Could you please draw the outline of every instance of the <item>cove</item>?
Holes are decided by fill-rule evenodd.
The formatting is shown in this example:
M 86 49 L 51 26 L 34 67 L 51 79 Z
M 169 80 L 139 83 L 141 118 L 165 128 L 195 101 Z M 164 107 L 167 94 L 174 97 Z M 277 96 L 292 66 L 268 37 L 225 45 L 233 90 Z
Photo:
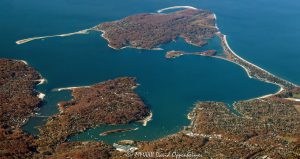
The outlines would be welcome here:
M 166 52 L 170 50 L 201 51 L 208 49 L 215 49 L 221 52 L 220 41 L 216 37 L 210 40 L 208 45 L 200 48 L 186 44 L 182 39 L 160 46 L 165 50 L 155 51 L 147 50 L 125 49 L 117 51 L 107 47 L 107 42 L 99 36 L 101 34 L 95 31 L 88 35 L 77 35 L 65 38 L 55 38 L 29 43 L 20 47 L 53 48 L 50 50 L 44 50 L 43 54 L 37 53 L 32 56 L 33 61 L 37 61 L 36 67 L 46 73 L 44 75 L 48 82 L 43 89 L 46 96 L 46 103 L 50 103 L 42 107 L 40 113 L 46 116 L 57 112 L 57 108 L 56 101 L 70 99 L 69 92 L 53 92 L 54 89 L 64 87 L 89 85 L 110 79 L 123 76 L 128 76 L 137 77 L 137 81 L 140 85 L 136 90 L 153 112 L 153 120 L 145 127 L 138 123 L 133 123 L 128 125 L 106 126 L 101 126 L 95 129 L 91 129 L 85 132 L 70 138 L 71 141 L 78 140 L 82 141 L 91 140 L 103 140 L 109 143 L 112 143 L 122 139 L 147 140 L 153 140 L 176 132 L 189 124 L 186 116 L 191 109 L 196 101 L 222 101 L 230 104 L 238 100 L 248 99 L 270 93 L 276 92 L 278 88 L 273 85 L 255 80 L 249 78 L 243 69 L 237 65 L 218 59 L 207 57 L 187 55 L 174 59 L 167 59 L 164 57 Z M 133 131 L 101 137 L 99 135 L 102 131 L 123 127 L 138 127 L 138 131 Z M 41 124 L 41 118 L 32 118 L 25 128 L 29 132 L 37 132 L 33 127 Z M 46 55 L 47 61 L 42 60 Z

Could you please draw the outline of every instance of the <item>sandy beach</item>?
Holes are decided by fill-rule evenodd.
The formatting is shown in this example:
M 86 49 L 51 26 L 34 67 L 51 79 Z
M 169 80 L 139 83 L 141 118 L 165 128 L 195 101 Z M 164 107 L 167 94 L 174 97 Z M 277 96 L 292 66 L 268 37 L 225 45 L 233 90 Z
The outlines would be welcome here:
M 35 80 L 39 82 L 38 85 L 41 85 L 47 82 L 48 81 L 44 78 L 38 80 Z
M 109 47 L 115 50 L 119 50 L 129 48 L 137 49 L 144 50 L 155 50 L 156 51 L 162 50 L 164 49 L 160 48 L 147 49 L 139 47 L 135 47 L 128 45 L 129 46 L 125 46 L 119 49 L 120 48 L 116 48 L 110 45 L 110 43 L 109 45 L 110 41 L 105 35 L 105 31 L 101 30 L 96 30 L 94 31 L 98 31 L 102 32 L 101 37 L 108 41 L 108 48 Z
M 257 69 L 272 77 L 277 78 L 283 81 L 291 84 L 295 86 L 296 88 L 296 85 L 289 82 L 274 75 L 258 66 L 244 59 L 235 53 L 230 47 L 227 40 L 227 36 L 221 33 L 222 32 L 217 32 L 216 35 L 223 41 L 225 46 L 222 46 L 226 48 L 230 51 L 231 55 L 232 54 L 237 58 L 242 61 L 248 65 Z M 246 67 L 234 61 L 232 61 L 223 57 L 219 56 L 221 57 L 216 57 L 218 58 L 226 60 L 230 62 L 232 62 L 242 67 L 246 72 L 249 78 L 254 78 L 261 81 L 269 83 L 274 84 L 280 87 L 279 91 L 273 94 L 270 94 L 258 97 L 255 99 L 261 99 L 269 97 L 280 93 L 285 90 L 286 87 L 283 85 L 282 84 L 271 81 L 266 78 L 254 77 L 250 74 L 250 70 Z
M 91 29 L 84 29 L 86 30 L 81 30 L 76 32 L 64 34 L 52 35 L 47 36 L 35 37 L 24 39 L 16 41 L 16 45 L 17 43 L 18 45 L 22 44 L 35 40 L 40 40 L 48 38 L 57 37 L 63 37 L 70 36 L 78 34 L 88 34 Z
M 219 29 L 219 28 L 216 21 L 217 21 L 217 17 L 215 13 L 213 14 L 215 21 L 215 27 L 218 31 Z
M 165 49 L 159 48 L 146 49 L 141 47 L 134 47 L 129 45 L 124 47 L 123 47 L 120 49 L 131 48 L 141 50 L 147 50 L 158 51 L 163 50 Z
M 42 101 L 44 99 L 45 95 L 44 93 L 39 92 L 38 96 L 37 94 L 38 98 L 40 98 Z
M 137 122 L 141 122 L 143 126 L 147 126 L 147 123 L 152 120 L 153 114 L 151 111 L 150 114 L 146 117 L 144 117 L 146 118 Z
M 22 62 L 26 65 L 28 65 L 28 62 L 24 60 L 17 60 L 21 62 Z
M 169 7 L 158 10 L 157 13 L 161 13 L 168 10 L 177 9 L 192 9 L 197 10 L 197 8 L 190 6 L 172 6 L 174 7 Z
M 73 90 L 79 88 L 88 88 L 91 86 L 80 86 L 76 87 L 67 87 L 54 89 L 51 91 L 60 91 L 69 90 Z
M 35 80 L 33 81 L 37 81 L 40 82 L 36 85 L 40 85 L 45 83 L 46 81 L 46 79 L 42 78 L 41 79 Z M 38 92 L 38 93 L 37 97 L 41 99 L 42 101 L 44 99 L 45 95 L 44 93 Z M 24 60 L 17 60 L 25 64 L 26 65 L 28 65 L 28 62 Z M 40 76 L 42 77 L 41 74 Z
M 264 95 L 253 99 L 262 99 L 270 97 L 278 94 L 282 92 L 283 91 L 284 91 L 283 87 L 280 87 L 280 88 L 277 92 L 273 94 L 270 94 Z
M 102 32 L 101 37 L 105 39 L 108 43 L 108 45 L 107 46 L 115 50 L 121 50 L 119 49 L 114 47 L 109 44 L 110 42 L 110 40 L 105 36 L 106 32 L 102 30 L 96 30 L 94 31 L 98 31 Z M 123 49 L 122 47 L 121 49 Z
M 292 98 L 284 98 L 291 101 L 300 102 L 300 99 Z
M 48 81 L 44 78 L 39 79 L 34 81 L 38 81 L 39 82 L 38 85 L 40 85 L 45 83 Z M 27 65 L 28 65 L 28 62 L 24 60 L 17 60 L 19 61 Z M 41 74 L 40 76 L 42 77 Z

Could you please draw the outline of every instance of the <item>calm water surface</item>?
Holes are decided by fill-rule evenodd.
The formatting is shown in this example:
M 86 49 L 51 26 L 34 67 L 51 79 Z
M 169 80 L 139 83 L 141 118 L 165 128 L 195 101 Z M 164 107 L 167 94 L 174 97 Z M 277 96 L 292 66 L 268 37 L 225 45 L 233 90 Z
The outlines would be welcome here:
M 199 51 L 210 49 L 215 49 L 221 52 L 218 38 L 212 38 L 207 46 L 200 48 L 186 44 L 182 39 L 162 46 L 163 51 L 152 51 L 129 49 L 117 51 L 107 47 L 107 42 L 100 37 L 100 33 L 94 32 L 87 35 L 78 35 L 62 38 L 54 38 L 32 42 L 21 45 L 13 43 L 17 40 L 30 37 L 72 32 L 88 28 L 104 21 L 116 20 L 129 15 L 145 12 L 154 12 L 159 9 L 176 5 L 189 5 L 210 10 L 216 13 L 218 17 L 218 25 L 222 32 L 228 35 L 230 44 L 234 50 L 247 59 L 272 72 L 296 83 L 300 83 L 299 71 L 296 66 L 300 60 L 300 47 L 295 44 L 300 41 L 295 37 L 299 36 L 299 26 L 296 17 L 300 15 L 297 9 L 298 1 L 292 0 L 283 2 L 279 1 L 272 2 L 268 0 L 256 0 L 256 3 L 243 0 L 239 1 L 229 0 L 225 2 L 214 0 L 177 1 L 143 0 L 136 1 L 122 0 L 101 1 L 101 0 L 74 1 L 64 0 L 43 1 L 33 0 L 26 1 L 16 0 L 1 0 L 0 5 L 0 34 L 0 57 L 23 59 L 38 70 L 49 82 L 37 88 L 46 95 L 45 102 L 39 113 L 46 116 L 57 113 L 57 102 L 71 98 L 70 91 L 54 92 L 53 89 L 63 87 L 87 85 L 122 76 L 130 76 L 137 77 L 137 81 L 140 85 L 136 90 L 153 112 L 153 120 L 145 127 L 136 123 L 128 125 L 108 126 L 99 127 L 73 137 L 69 140 L 103 140 L 110 143 L 120 139 L 151 140 L 176 132 L 189 123 L 186 116 L 196 101 L 222 101 L 230 104 L 234 101 L 251 98 L 275 92 L 278 88 L 273 85 L 250 79 L 242 68 L 234 64 L 222 60 L 198 56 L 184 56 L 174 59 L 164 59 L 165 51 L 172 50 Z M 98 135 L 103 131 L 121 127 L 139 127 L 139 130 L 120 134 L 115 134 L 104 137 Z M 32 118 L 23 129 L 35 134 L 37 130 L 33 127 L 44 124 L 46 118 Z

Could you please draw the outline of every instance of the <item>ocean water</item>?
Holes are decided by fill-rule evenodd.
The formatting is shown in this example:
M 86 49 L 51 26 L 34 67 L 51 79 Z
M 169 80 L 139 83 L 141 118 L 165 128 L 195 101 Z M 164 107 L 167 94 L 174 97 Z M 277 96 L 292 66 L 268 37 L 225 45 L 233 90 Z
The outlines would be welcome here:
M 140 85 L 136 90 L 153 112 L 153 120 L 145 127 L 138 123 L 126 125 L 108 126 L 101 126 L 70 138 L 70 140 L 103 140 L 109 143 L 122 139 L 153 140 L 176 132 L 189 123 L 186 117 L 196 101 L 222 101 L 230 104 L 238 100 L 248 99 L 275 92 L 279 89 L 276 86 L 249 78 L 241 67 L 223 60 L 206 57 L 188 55 L 173 59 L 165 59 L 165 53 L 170 50 L 201 51 L 209 49 L 215 49 L 221 52 L 218 38 L 211 39 L 208 45 L 201 48 L 186 44 L 182 39 L 161 46 L 164 50 L 158 51 L 138 50 L 129 48 L 117 51 L 108 47 L 106 41 L 100 37 L 100 33 L 92 32 L 87 35 L 77 35 L 61 38 L 52 38 L 34 41 L 20 45 L 15 44 L 16 40 L 31 37 L 67 33 L 86 29 L 105 21 L 117 20 L 126 16 L 139 13 L 153 13 L 162 8 L 178 5 L 187 5 L 210 10 L 216 13 L 218 18 L 218 25 L 222 32 L 228 35 L 230 45 L 239 55 L 279 76 L 283 77 L 296 83 L 300 83 L 299 71 L 296 66 L 300 59 L 297 35 L 299 31 L 297 17 L 299 13 L 297 9 L 298 2 L 291 0 L 287 2 L 255 0 L 258 4 L 244 0 L 238 1 L 229 0 L 225 2 L 213 0 L 194 0 L 190 1 L 182 0 L 175 1 L 145 0 L 134 1 L 124 0 L 116 0 L 106 1 L 100 0 L 74 1 L 64 0 L 43 1 L 33 0 L 26 1 L 16 0 L 1 0 L 0 5 L 0 34 L 0 57 L 12 58 L 25 60 L 34 67 L 47 79 L 48 83 L 38 86 L 38 90 L 46 94 L 45 103 L 39 113 L 43 116 L 48 116 L 57 113 L 57 102 L 71 99 L 70 91 L 56 92 L 52 89 L 64 87 L 89 85 L 117 77 L 128 76 L 136 77 Z M 40 117 L 34 117 L 23 127 L 27 131 L 34 134 L 38 133 L 35 127 L 44 124 L 46 118 Z M 122 127 L 138 127 L 138 130 L 124 133 L 100 137 L 99 133 L 108 130 Z M 280 23 L 280 19 L 284 24 Z

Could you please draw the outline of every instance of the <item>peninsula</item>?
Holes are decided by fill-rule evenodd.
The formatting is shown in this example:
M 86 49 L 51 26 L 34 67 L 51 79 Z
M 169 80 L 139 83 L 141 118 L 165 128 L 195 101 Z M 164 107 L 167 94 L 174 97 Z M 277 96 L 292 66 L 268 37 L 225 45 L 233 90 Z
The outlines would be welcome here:
M 165 14 L 139 14 L 127 17 L 123 19 L 111 22 L 100 23 L 92 29 L 103 32 L 103 37 L 109 42 L 109 46 L 116 49 L 120 49 L 125 47 L 129 47 L 147 49 L 153 49 L 160 45 L 160 44 L 167 43 L 179 37 L 184 38 L 186 42 L 198 46 L 202 46 L 207 43 L 207 39 L 212 38 L 214 34 L 218 31 L 215 26 L 215 21 L 214 14 L 208 11 L 201 10 L 195 9 L 187 9 Z
M 177 51 L 171 50 L 173 51 L 168 51 L 165 56 L 167 58 L 174 58 L 184 55 L 193 55 L 208 56 L 215 56 L 217 52 L 216 50 L 210 50 L 199 52 L 190 53 L 182 51 Z
M 229 46 L 225 35 L 220 32 L 217 32 L 216 34 L 221 40 L 221 44 L 223 48 L 225 56 L 225 57 L 220 56 L 216 56 L 219 58 L 224 59 L 237 64 L 244 68 L 250 78 L 255 78 L 262 81 L 270 83 L 272 83 L 279 86 L 281 89 L 278 93 L 285 91 L 285 92 L 298 88 L 298 86 L 286 80 L 280 78 L 261 68 L 249 62 L 236 54 Z
M 49 38 L 58 37 L 65 37 L 74 35 L 79 34 L 88 34 L 90 30 L 91 29 L 86 29 L 84 30 L 83 30 L 71 33 L 64 34 L 52 35 L 38 37 L 34 37 L 20 40 L 16 41 L 16 44 L 21 45 L 19 44 L 23 44 L 34 40 L 41 40 Z
M 110 22 L 105 22 L 93 27 L 71 33 L 36 37 L 29 38 L 16 41 L 16 44 L 23 44 L 35 40 L 57 37 L 64 37 L 79 34 L 87 34 L 91 31 L 99 31 L 103 33 L 102 37 L 108 41 L 108 46 L 114 49 L 120 49 L 128 47 L 139 49 L 143 49 L 160 50 L 160 48 L 156 48 L 161 44 L 167 43 L 178 38 L 183 38 L 187 43 L 198 46 L 202 46 L 207 44 L 207 40 L 213 37 L 218 30 L 215 24 L 215 14 L 206 10 L 202 10 L 189 6 L 175 6 L 158 10 L 158 13 L 146 13 L 129 16 L 123 19 Z M 171 9 L 185 9 L 165 14 L 163 12 Z
M 41 94 L 34 89 L 36 85 L 40 83 L 42 79 L 41 75 L 34 69 L 32 67 L 28 66 L 26 62 L 18 60 L 4 59 L 0 59 L 0 102 L 1 100 L 0 107 L 1 111 L 0 112 L 0 124 L 8 125 L 14 127 L 20 127 L 26 122 L 29 117 L 33 115 L 34 111 L 36 111 L 41 104 L 42 100 L 39 98 L 43 94 Z
M 188 53 L 181 51 L 168 51 L 165 58 L 174 58 L 186 54 L 194 54 L 220 58 L 237 64 L 244 68 L 250 78 L 255 78 L 259 80 L 277 85 L 281 88 L 277 94 L 281 93 L 288 94 L 290 91 L 298 88 L 298 86 L 290 82 L 280 78 L 238 56 L 229 46 L 225 35 L 221 33 L 216 25 L 216 15 L 211 12 L 198 9 L 188 6 L 181 7 L 186 9 L 166 14 L 139 14 L 127 17 L 123 19 L 111 22 L 102 23 L 92 29 L 104 32 L 103 33 L 103 37 L 108 40 L 110 46 L 116 49 L 118 49 L 129 46 L 135 48 L 152 49 L 162 44 L 167 43 L 179 37 L 184 38 L 187 43 L 198 46 L 202 46 L 207 43 L 207 39 L 211 38 L 215 35 L 221 39 L 221 43 L 225 56 L 217 55 L 215 51 L 209 50 L 205 52 L 195 53 Z M 171 9 L 181 8 L 180 6 L 176 6 L 159 10 L 159 13 Z
M 34 140 L 37 152 L 31 152 L 40 158 L 75 158 L 79 156 L 83 158 L 121 158 L 129 152 L 157 152 L 170 158 L 190 152 L 200 158 L 300 158 L 300 103 L 299 99 L 300 89 L 297 85 L 274 75 L 237 55 L 229 46 L 225 35 L 220 32 L 215 24 L 216 17 L 213 13 L 191 7 L 184 7 L 188 9 L 165 14 L 163 12 L 169 9 L 177 9 L 177 6 L 159 10 L 159 14 L 137 14 L 120 20 L 99 24 L 91 29 L 103 32 L 103 36 L 108 42 L 110 47 L 117 49 L 128 47 L 147 49 L 153 49 L 178 38 L 183 38 L 187 43 L 198 46 L 202 46 L 207 43 L 207 39 L 217 36 L 221 39 L 224 55 L 217 55 L 215 51 L 209 50 L 205 52 L 189 53 L 182 51 L 171 51 L 166 54 L 166 58 L 173 58 L 188 54 L 208 56 L 235 63 L 245 69 L 249 77 L 278 85 L 281 89 L 275 94 L 268 95 L 258 98 L 234 102 L 230 111 L 226 103 L 211 101 L 197 101 L 194 108 L 187 116 L 192 122 L 179 132 L 153 141 L 126 142 L 125 146 L 117 142 L 112 146 L 99 142 L 70 142 L 66 141 L 68 137 L 102 124 L 123 124 L 148 119 L 153 116 L 141 99 L 133 90 L 137 85 L 134 78 L 125 77 L 107 81 L 90 86 L 64 88 L 72 90 L 73 100 L 59 103 L 60 113 L 49 118 L 46 124 L 40 128 L 40 136 Z M 124 131 L 118 129 L 105 132 L 104 134 Z M 144 156 L 133 156 L 138 159 Z M 156 159 L 161 156 L 151 156 Z M 168 156 L 170 152 L 177 152 Z
M 38 97 L 39 93 L 34 89 L 36 85 L 43 81 L 42 76 L 34 69 L 28 65 L 26 61 L 20 60 L 4 59 L 0 59 L 0 127 L 0 158 L 32 158 L 34 153 L 34 149 L 36 148 L 34 144 L 34 137 L 22 131 L 21 126 L 25 124 L 29 117 L 33 115 L 36 110 L 38 109 L 42 102 L 42 100 Z
M 89 87 L 76 88 L 72 89 L 72 94 L 73 98 L 72 100 L 59 103 L 59 107 L 60 113 L 50 117 L 45 125 L 40 128 L 40 137 L 38 142 L 40 147 L 54 147 L 60 143 L 64 142 L 68 137 L 84 131 L 87 129 L 95 127 L 102 124 L 125 124 L 145 119 L 150 113 L 149 108 L 144 104 L 142 99 L 132 90 L 138 86 L 134 79 L 136 78 L 126 77 L 110 80 L 93 85 Z
M 39 93 L 34 89 L 36 85 L 44 81 L 39 73 L 24 61 L 7 59 L 0 59 L 0 97 L 1 101 L 0 106 L 1 110 L 0 123 L 0 158 L 66 158 L 70 157 L 77 158 L 109 158 L 118 158 L 122 155 L 113 147 L 102 142 L 65 142 L 66 137 L 73 134 L 78 133 L 88 128 L 93 127 L 99 124 L 121 124 L 148 119 L 151 114 L 147 106 L 146 107 L 141 99 L 133 90 L 137 85 L 134 78 L 128 77 L 114 79 L 87 87 L 73 89 L 74 100 L 60 103 L 61 113 L 50 117 L 46 125 L 40 128 L 41 134 L 35 137 L 22 131 L 21 127 L 33 114 L 40 105 L 42 101 L 38 96 Z M 125 129 L 108 132 L 106 134 L 117 132 L 129 131 L 134 129 Z
M 250 78 L 255 78 L 262 81 L 272 83 L 277 85 L 281 88 L 278 93 L 260 98 L 243 101 L 239 101 L 233 104 L 233 108 L 236 112 L 230 111 L 225 103 L 215 102 L 197 102 L 195 109 L 189 115 L 192 124 L 180 132 L 155 141 L 143 142 L 139 142 L 137 148 L 137 152 L 155 152 L 159 151 L 166 154 L 175 150 L 180 150 L 181 153 L 192 151 L 196 153 L 200 153 L 202 157 L 225 158 L 231 157 L 238 158 L 253 158 L 257 157 L 268 158 L 277 158 L 281 156 L 284 158 L 295 158 L 299 157 L 300 144 L 299 109 L 300 102 L 294 97 L 298 97 L 300 90 L 298 86 L 290 82 L 280 78 L 257 66 L 240 57 L 230 49 L 225 36 L 220 32 L 211 31 L 220 38 L 224 53 L 224 56 L 218 55 L 214 53 L 207 55 L 229 61 L 237 64 L 245 69 Z M 140 48 L 150 49 L 174 39 L 170 38 L 160 41 L 152 40 L 148 34 L 156 31 L 146 28 L 144 33 L 139 33 L 139 29 L 135 30 L 131 30 L 126 28 L 131 27 L 130 23 L 133 18 L 135 22 L 152 16 L 144 14 L 145 18 L 141 18 L 142 15 L 130 16 L 119 21 L 100 24 L 96 29 L 104 32 L 104 38 L 108 39 L 110 45 L 115 48 L 121 48 L 125 46 Z M 166 54 L 166 58 L 174 58 L 186 54 L 184 51 L 171 51 Z M 170 13 L 165 15 L 193 13 L 198 11 L 194 9 L 186 9 L 186 10 Z M 180 34 L 178 36 L 183 38 L 189 43 L 200 47 L 203 43 L 193 42 Z M 216 16 L 211 16 L 214 17 L 210 28 L 218 29 L 214 23 Z M 169 37 L 175 34 L 162 31 L 160 33 Z M 204 32 L 197 32 L 192 36 L 201 37 Z M 155 28 L 160 28 L 164 23 L 155 23 Z M 149 21 L 154 22 L 158 19 L 149 19 L 140 26 L 142 26 Z M 171 26 L 180 26 L 181 23 L 176 23 Z M 154 34 L 155 39 L 161 39 L 158 37 Z M 138 36 L 132 37 L 136 32 Z M 124 40 L 123 35 L 128 39 Z M 185 25 L 188 29 L 190 25 Z M 116 35 L 121 35 L 118 39 Z M 125 23 L 126 27 L 122 27 Z
M 160 152 L 160 154 L 167 154 L 176 150 L 177 154 L 185 154 L 185 152 L 201 155 L 201 158 L 288 158 L 295 159 L 300 157 L 300 113 L 296 108 L 300 103 L 291 102 L 287 100 L 273 96 L 265 99 L 256 99 L 245 101 L 238 101 L 233 105 L 239 115 L 234 114 L 225 103 L 217 102 L 196 102 L 194 110 L 187 116 L 191 120 L 191 124 L 178 133 L 154 141 L 144 142 L 138 142 L 138 152 Z M 174 158 L 177 156 L 170 156 Z

